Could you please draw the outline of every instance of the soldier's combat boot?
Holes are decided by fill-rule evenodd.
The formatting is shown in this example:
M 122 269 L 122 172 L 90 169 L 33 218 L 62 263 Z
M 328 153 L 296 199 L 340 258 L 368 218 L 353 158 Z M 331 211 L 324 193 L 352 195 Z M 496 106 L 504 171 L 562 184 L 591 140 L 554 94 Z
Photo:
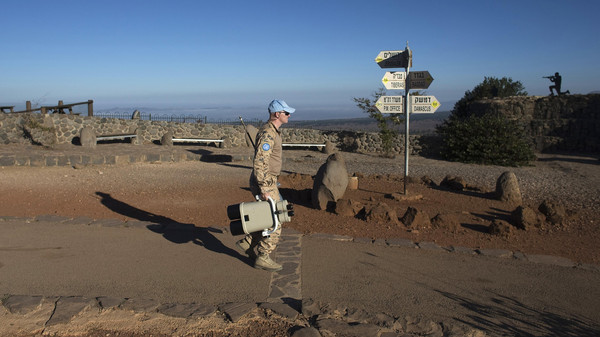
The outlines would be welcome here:
M 269 271 L 278 271 L 282 269 L 282 265 L 279 264 L 272 260 L 268 254 L 261 254 L 263 253 L 259 254 L 255 261 L 254 267 L 258 269 L 261 269 Z
M 249 258 L 253 259 L 253 260 L 257 258 L 257 256 L 254 250 L 254 247 L 248 241 L 246 237 L 244 237 L 244 238 L 236 242 L 236 246 L 238 250 L 242 253 L 247 255 Z

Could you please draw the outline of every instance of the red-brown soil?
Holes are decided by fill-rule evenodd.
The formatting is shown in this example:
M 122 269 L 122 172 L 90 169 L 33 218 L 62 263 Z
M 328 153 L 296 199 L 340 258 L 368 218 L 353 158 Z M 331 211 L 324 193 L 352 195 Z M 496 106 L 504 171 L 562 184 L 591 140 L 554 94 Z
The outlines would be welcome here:
M 229 226 L 225 210 L 227 205 L 252 200 L 247 185 L 250 161 L 224 163 L 189 162 L 169 163 L 143 163 L 109 166 L 89 166 L 78 169 L 69 167 L 29 168 L 7 167 L 0 169 L 0 215 L 26 217 L 49 214 L 72 217 L 111 218 L 190 223 L 200 227 L 217 226 Z M 488 227 L 493 219 L 508 219 L 515 206 L 495 200 L 488 193 L 472 191 L 454 191 L 413 183 L 407 185 L 409 196 L 423 196 L 416 200 L 398 201 L 385 196 L 389 194 L 403 191 L 404 185 L 400 175 L 369 172 L 360 178 L 358 190 L 348 190 L 344 197 L 369 205 L 383 202 L 396 211 L 398 218 L 402 217 L 410 205 L 433 217 L 440 213 L 454 215 L 461 224 L 456 228 L 445 226 L 411 229 L 400 223 L 368 221 L 355 217 L 343 216 L 313 208 L 308 198 L 313 181 L 310 174 L 295 174 L 299 171 L 316 172 L 320 164 L 313 161 L 307 163 L 297 160 L 283 166 L 285 171 L 281 178 L 281 190 L 284 197 L 296 204 L 293 221 L 285 225 L 305 233 L 329 233 L 371 239 L 407 238 L 417 242 L 434 242 L 441 246 L 459 246 L 473 248 L 501 248 L 531 254 L 542 254 L 566 257 L 578 262 L 600 264 L 598 217 L 600 212 L 597 207 L 577 209 L 570 206 L 570 218 L 561 225 L 546 225 L 526 231 L 515 228 L 509 236 L 497 236 L 487 233 Z M 524 203 L 535 209 L 543 196 L 525 198 Z M 578 171 L 596 175 L 597 164 L 593 163 L 586 170 Z M 369 156 L 369 160 L 378 161 L 376 157 Z M 304 165 L 302 169 L 295 168 Z

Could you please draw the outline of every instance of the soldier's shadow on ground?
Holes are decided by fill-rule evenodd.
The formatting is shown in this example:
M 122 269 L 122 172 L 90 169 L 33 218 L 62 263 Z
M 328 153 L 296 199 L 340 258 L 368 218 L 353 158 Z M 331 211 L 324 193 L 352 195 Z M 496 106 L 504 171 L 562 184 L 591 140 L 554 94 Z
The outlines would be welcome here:
M 193 224 L 181 223 L 170 218 L 155 214 L 138 208 L 116 199 L 109 194 L 97 191 L 96 193 L 101 199 L 101 203 L 109 209 L 119 214 L 145 222 L 151 222 L 146 228 L 155 233 L 160 234 L 169 241 L 177 244 L 192 243 L 202 246 L 208 250 L 218 253 L 225 254 L 241 260 L 251 266 L 253 262 L 247 257 L 242 255 L 235 250 L 224 245 L 213 233 L 222 234 L 222 230 L 210 227 L 197 227 Z

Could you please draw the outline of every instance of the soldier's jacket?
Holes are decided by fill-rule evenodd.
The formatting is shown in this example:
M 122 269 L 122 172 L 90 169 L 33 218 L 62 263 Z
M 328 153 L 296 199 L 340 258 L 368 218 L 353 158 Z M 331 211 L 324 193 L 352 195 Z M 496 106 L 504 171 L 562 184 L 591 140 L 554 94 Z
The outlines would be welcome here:
M 256 141 L 257 146 L 255 150 L 255 155 L 253 165 L 253 175 L 260 188 L 263 192 L 273 187 L 276 187 L 277 181 L 277 177 L 280 174 L 282 165 L 282 140 L 280 132 L 270 121 L 261 127 L 257 134 Z

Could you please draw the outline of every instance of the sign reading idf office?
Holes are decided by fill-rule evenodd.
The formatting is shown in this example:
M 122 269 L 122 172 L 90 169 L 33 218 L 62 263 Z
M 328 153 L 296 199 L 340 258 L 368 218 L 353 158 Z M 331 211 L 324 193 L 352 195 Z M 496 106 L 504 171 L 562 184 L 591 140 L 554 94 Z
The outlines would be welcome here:
M 382 113 L 404 113 L 404 96 L 381 96 L 375 103 L 376 108 Z
M 411 113 L 434 113 L 441 105 L 434 96 L 411 96 L 410 99 L 411 105 L 410 103 L 411 108 L 410 109 Z
M 403 51 L 382 51 L 376 56 L 375 60 L 381 68 L 403 68 L 412 67 L 412 50 L 405 50 Z

